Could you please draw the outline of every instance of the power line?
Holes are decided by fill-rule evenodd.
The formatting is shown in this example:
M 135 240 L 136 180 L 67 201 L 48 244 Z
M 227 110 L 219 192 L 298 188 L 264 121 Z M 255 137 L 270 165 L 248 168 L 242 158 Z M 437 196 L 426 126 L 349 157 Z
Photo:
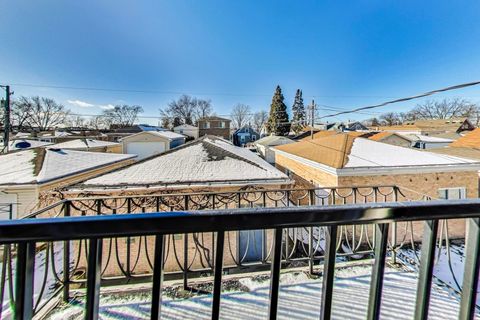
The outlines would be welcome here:
M 179 95 L 184 94 L 206 96 L 255 96 L 272 97 L 271 93 L 267 94 L 253 93 L 227 93 L 205 92 L 196 92 L 169 90 L 164 90 L 134 89 L 112 88 L 92 87 L 57 85 L 36 84 L 26 83 L 11 83 L 10 86 L 43 88 L 60 89 L 87 91 L 97 91 L 114 92 L 137 93 L 155 94 L 164 95 Z M 321 98 L 396 98 L 391 96 L 360 95 L 325 95 L 311 94 L 304 97 Z
M 442 92 L 450 91 L 477 85 L 479 85 L 480 81 L 474 81 L 476 82 L 471 82 L 452 86 L 440 89 L 433 90 L 428 92 L 408 97 L 388 101 L 378 104 L 354 109 L 340 112 L 333 114 L 328 115 L 317 118 L 317 120 L 326 118 L 330 117 L 334 117 L 339 115 L 359 112 L 359 111 L 372 109 L 382 107 L 391 104 L 408 101 L 416 99 L 433 95 Z

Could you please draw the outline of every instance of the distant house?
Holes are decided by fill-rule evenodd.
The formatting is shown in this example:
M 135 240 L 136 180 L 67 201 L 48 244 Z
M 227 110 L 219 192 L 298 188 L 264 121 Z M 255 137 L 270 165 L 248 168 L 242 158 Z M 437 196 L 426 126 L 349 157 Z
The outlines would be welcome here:
M 351 131 L 367 131 L 368 129 L 367 127 L 360 122 L 359 121 L 355 121 L 353 122 L 348 122 L 345 129 Z
M 464 118 L 455 118 L 451 119 L 437 119 L 427 120 L 407 121 L 401 125 L 385 126 L 371 127 L 370 129 L 377 131 L 382 131 L 399 132 L 407 134 L 436 135 L 444 134 L 449 133 L 460 133 L 466 131 L 471 131 L 475 129 L 475 126 L 468 119 Z
M 123 127 L 115 128 L 115 126 L 111 128 L 111 131 L 106 133 L 107 136 L 109 141 L 113 141 L 116 142 L 123 138 L 127 136 L 134 135 L 132 134 L 148 131 L 152 131 L 157 132 L 168 131 L 168 129 L 162 127 L 149 125 L 145 124 L 138 124 L 140 125 L 135 125 L 128 127 Z
M 113 154 L 56 149 L 37 148 L 0 155 L 0 203 L 11 203 L 13 210 L 13 218 L 22 217 L 38 208 L 40 200 L 49 192 L 60 187 L 83 180 L 103 172 L 123 166 L 131 162 L 135 155 Z M 6 212 L 1 218 L 7 218 Z
M 410 133 L 409 134 L 394 132 L 383 131 L 373 135 L 368 138 L 371 140 L 386 143 L 393 145 L 421 149 L 428 149 L 441 148 L 446 146 L 453 142 L 453 140 L 449 139 Z
M 396 185 L 408 190 L 437 198 L 446 190 L 455 191 L 461 190 L 461 193 L 470 198 L 478 197 L 478 171 L 480 167 L 480 162 L 452 156 L 440 155 L 430 152 L 396 146 L 346 134 L 338 134 L 327 137 L 274 147 L 276 167 L 289 174 L 295 180 L 297 185 L 304 187 L 351 187 L 391 185 Z
M 210 135 L 214 136 L 221 137 L 228 140 L 230 139 L 230 126 L 231 120 L 215 116 L 207 117 L 198 120 L 199 134 L 199 138 L 206 135 Z
M 153 155 L 162 153 L 179 146 L 185 143 L 186 137 L 183 135 L 169 131 L 144 131 L 122 138 L 121 141 L 123 148 L 123 152 L 127 154 L 136 154 L 139 160 L 149 157 Z
M 284 174 L 247 149 L 234 146 L 228 141 L 212 136 L 205 136 L 191 142 L 161 154 L 155 155 L 118 170 L 92 178 L 68 188 L 69 192 L 75 193 L 88 194 L 88 192 L 110 194 L 128 192 L 145 194 L 150 191 L 173 190 L 213 190 L 218 191 L 237 190 L 243 187 L 251 186 L 276 188 L 291 183 L 290 179 Z
M 260 138 L 260 134 L 253 129 L 250 125 L 246 125 L 234 131 L 232 135 L 232 140 L 234 145 L 239 146 L 243 146 L 249 143 L 254 142 Z
M 271 147 L 273 147 L 286 144 L 295 143 L 295 141 L 287 137 L 281 136 L 268 136 L 254 142 L 257 151 L 268 163 L 273 164 L 275 163 L 275 154 Z
M 176 133 L 180 134 L 196 139 L 199 137 L 199 128 L 191 125 L 185 124 L 183 124 L 173 128 L 173 131 Z
M 52 145 L 51 148 L 63 149 L 85 151 L 97 152 L 116 153 L 122 153 L 122 146 L 120 143 L 91 139 L 77 139 L 59 143 Z
M 48 132 L 43 132 L 39 133 L 36 135 L 36 139 L 43 142 L 56 143 L 69 137 L 73 135 L 74 134 L 65 131 L 61 131 L 55 130 L 54 131 Z

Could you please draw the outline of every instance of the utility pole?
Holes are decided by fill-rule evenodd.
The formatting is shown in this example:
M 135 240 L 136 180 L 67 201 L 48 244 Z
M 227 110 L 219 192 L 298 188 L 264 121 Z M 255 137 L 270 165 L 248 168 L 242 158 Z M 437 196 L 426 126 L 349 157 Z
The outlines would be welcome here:
M 313 139 L 313 130 L 314 126 L 315 108 L 315 104 L 313 98 L 312 101 L 310 108 L 311 115 L 310 128 L 311 126 L 310 133 L 311 139 Z
M 3 99 L 4 109 L 4 138 L 3 136 L 4 142 L 4 147 L 3 149 L 4 153 L 8 153 L 9 138 L 11 129 L 10 112 L 11 114 L 10 105 L 10 97 L 13 93 L 14 92 L 10 92 L 10 86 L 8 85 L 0 85 L 0 87 L 5 89 L 6 92 L 6 96 L 4 101 Z

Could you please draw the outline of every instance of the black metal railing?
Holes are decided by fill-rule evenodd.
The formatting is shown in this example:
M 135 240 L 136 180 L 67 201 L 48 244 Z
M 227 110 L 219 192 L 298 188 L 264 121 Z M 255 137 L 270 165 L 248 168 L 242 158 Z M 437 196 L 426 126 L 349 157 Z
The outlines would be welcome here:
M 373 225 L 376 234 L 373 249 L 374 263 L 370 288 L 367 319 L 378 319 L 380 315 L 384 270 L 387 252 L 389 227 L 395 223 L 423 221 L 423 229 L 415 313 L 415 319 L 427 319 L 428 314 L 438 227 L 440 219 L 468 219 L 468 233 L 466 237 L 466 259 L 461 296 L 459 319 L 473 319 L 475 314 L 478 279 L 480 235 L 480 200 L 353 204 L 341 206 L 313 206 L 270 208 L 253 208 L 173 212 L 167 213 L 111 215 L 16 220 L 0 223 L 0 243 L 7 247 L 16 246 L 15 292 L 12 298 L 16 319 L 28 319 L 32 317 L 35 306 L 33 295 L 36 253 L 36 249 L 45 243 L 82 240 L 88 243 L 85 317 L 93 320 L 98 316 L 102 267 L 105 257 L 102 253 L 106 238 L 150 236 L 155 238 L 152 284 L 151 319 L 157 319 L 161 313 L 161 293 L 166 249 L 165 240 L 171 234 L 215 233 L 214 260 L 214 280 L 212 304 L 212 319 L 218 319 L 220 312 L 221 287 L 226 234 L 231 231 L 262 229 L 273 230 L 273 248 L 270 261 L 271 269 L 271 283 L 269 301 L 269 316 L 271 320 L 277 317 L 279 278 L 283 257 L 282 253 L 284 230 L 288 228 L 300 228 L 321 227 L 326 228 L 325 247 L 323 263 L 323 281 L 321 306 L 319 310 L 321 319 L 330 319 L 332 309 L 333 273 L 335 267 L 339 228 L 343 226 Z
M 425 200 L 429 198 L 412 191 L 394 186 L 366 186 L 360 187 L 301 189 L 261 190 L 253 189 L 221 193 L 209 192 L 184 194 L 138 195 L 111 197 L 83 197 L 63 200 L 48 205 L 24 218 L 29 219 L 33 218 L 122 215 L 128 213 L 166 212 L 210 209 L 221 210 L 246 207 L 253 208 L 293 207 L 319 205 L 323 206 L 386 202 L 409 201 L 416 199 Z M 377 235 L 376 228 L 370 225 L 338 226 L 336 234 L 337 239 L 335 248 L 327 248 L 325 239 L 331 236 L 327 227 L 319 226 L 292 228 L 284 228 L 281 254 L 284 267 L 307 262 L 310 273 L 314 274 L 313 265 L 325 257 L 328 250 L 336 252 L 337 256 L 351 257 L 361 255 L 367 258 L 373 254 Z M 62 291 L 64 302 L 71 298 L 71 287 L 85 286 L 88 281 L 85 276 L 89 258 L 90 243 L 86 240 L 41 243 L 35 247 L 35 255 L 44 268 L 36 268 L 36 277 L 43 279 L 35 292 L 34 313 L 39 312 L 53 296 Z M 135 237 L 114 237 L 103 239 L 102 251 L 104 258 L 100 272 L 103 284 L 137 281 L 149 281 L 154 272 L 155 246 L 155 237 L 143 235 Z M 189 279 L 204 273 L 215 273 L 216 233 L 193 232 L 165 235 L 162 240 L 165 247 L 163 256 L 164 272 L 167 278 L 183 276 L 183 288 L 189 289 Z M 223 269 L 228 270 L 253 270 L 269 268 L 275 253 L 273 231 L 257 230 L 255 231 L 231 231 L 224 234 L 225 251 Z M 9 306 L 5 302 L 14 296 L 13 262 L 18 250 L 16 246 L 5 245 L 3 249 L 2 270 L 0 281 L 0 315 Z M 412 222 L 402 224 L 393 223 L 388 249 L 395 261 L 396 254 L 404 245 L 418 241 L 420 237 L 415 238 Z M 194 250 L 188 249 L 194 244 Z

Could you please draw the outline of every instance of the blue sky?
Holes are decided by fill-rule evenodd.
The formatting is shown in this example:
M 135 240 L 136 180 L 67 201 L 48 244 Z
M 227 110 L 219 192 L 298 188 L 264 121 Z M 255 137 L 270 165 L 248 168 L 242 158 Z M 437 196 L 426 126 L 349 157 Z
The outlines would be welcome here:
M 145 115 L 158 115 L 158 109 L 183 93 L 211 99 L 217 115 L 228 114 L 235 103 L 249 104 L 253 110 L 268 109 L 275 86 L 280 84 L 290 108 L 296 88 L 302 89 L 307 103 L 314 97 L 317 104 L 343 108 L 353 108 L 446 86 L 480 79 L 480 1 L 350 1 L 215 1 L 200 0 L 150 1 L 52 1 L 5 0 L 0 2 L 0 83 L 11 83 L 16 95 L 36 95 L 54 97 L 75 112 L 93 114 L 101 112 L 101 107 L 119 103 L 144 105 Z M 21 86 L 14 84 L 26 84 L 150 91 L 142 92 L 83 90 Z M 480 102 L 480 86 L 437 97 L 454 96 L 464 97 L 476 102 Z M 405 103 L 377 110 L 406 111 L 415 103 Z M 335 118 L 330 121 L 367 118 L 366 113 Z M 155 123 L 156 119 L 142 119 L 142 122 Z

